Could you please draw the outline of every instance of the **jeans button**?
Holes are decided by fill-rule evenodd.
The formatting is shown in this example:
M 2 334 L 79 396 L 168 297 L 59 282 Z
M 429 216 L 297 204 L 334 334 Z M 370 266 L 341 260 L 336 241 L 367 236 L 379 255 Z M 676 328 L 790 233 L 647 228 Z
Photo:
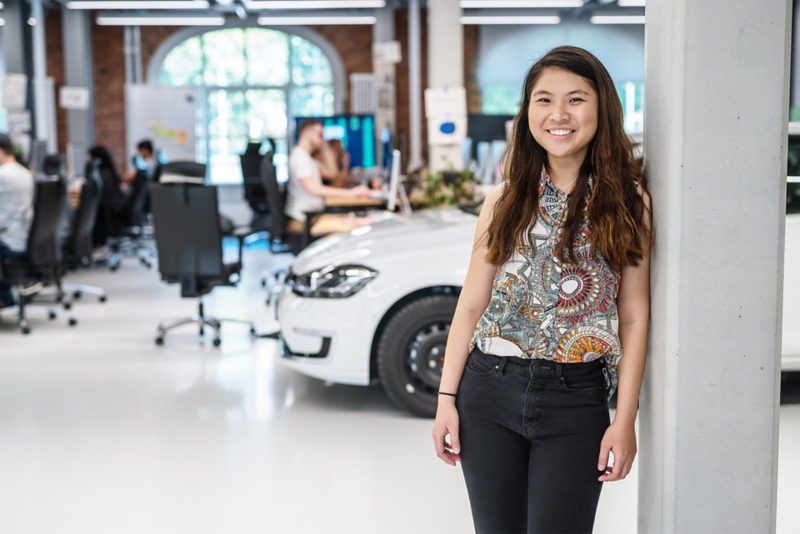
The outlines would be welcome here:
M 533 370 L 537 372 L 540 370 L 541 366 L 539 362 L 535 362 L 533 366 Z

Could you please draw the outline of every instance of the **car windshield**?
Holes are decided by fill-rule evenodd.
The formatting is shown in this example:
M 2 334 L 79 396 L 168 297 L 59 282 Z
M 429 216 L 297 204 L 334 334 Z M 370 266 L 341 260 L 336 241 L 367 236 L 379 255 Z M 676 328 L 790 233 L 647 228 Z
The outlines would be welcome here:
M 461 211 L 477 216 L 479 216 L 484 200 L 483 198 L 479 200 L 475 201 L 458 205 L 458 207 Z

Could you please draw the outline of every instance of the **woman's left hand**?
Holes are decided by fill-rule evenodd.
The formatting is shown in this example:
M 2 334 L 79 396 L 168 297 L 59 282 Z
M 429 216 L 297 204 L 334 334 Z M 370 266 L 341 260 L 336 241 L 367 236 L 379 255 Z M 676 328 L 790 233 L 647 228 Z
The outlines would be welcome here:
M 602 440 L 597 470 L 605 472 L 597 480 L 604 482 L 623 480 L 631 470 L 637 450 L 635 430 L 633 424 L 618 423 L 614 421 L 607 429 Z M 614 464 L 610 466 L 608 465 L 609 451 L 613 452 Z

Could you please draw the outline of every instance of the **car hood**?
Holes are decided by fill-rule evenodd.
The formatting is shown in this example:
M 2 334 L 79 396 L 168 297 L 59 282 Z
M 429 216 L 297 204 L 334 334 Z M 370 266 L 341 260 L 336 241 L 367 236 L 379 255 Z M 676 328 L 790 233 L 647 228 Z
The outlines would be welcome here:
M 456 246 L 464 248 L 464 235 L 470 243 L 478 217 L 454 207 L 418 211 L 409 216 L 395 215 L 388 219 L 357 228 L 349 232 L 344 232 L 327 236 L 313 243 L 299 254 L 292 267 L 293 272 L 301 274 L 330 265 L 361 264 L 369 266 L 369 261 L 380 257 L 415 252 L 422 253 L 427 247 Z

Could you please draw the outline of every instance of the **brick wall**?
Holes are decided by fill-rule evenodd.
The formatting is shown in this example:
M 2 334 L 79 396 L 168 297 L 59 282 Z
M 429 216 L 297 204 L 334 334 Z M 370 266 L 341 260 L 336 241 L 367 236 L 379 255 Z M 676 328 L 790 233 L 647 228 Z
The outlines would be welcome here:
M 124 41 L 124 28 L 120 26 L 99 26 L 92 22 L 92 44 L 93 62 L 95 143 L 107 147 L 110 151 L 119 172 L 127 169 L 124 90 L 125 80 L 125 61 L 123 49 Z

